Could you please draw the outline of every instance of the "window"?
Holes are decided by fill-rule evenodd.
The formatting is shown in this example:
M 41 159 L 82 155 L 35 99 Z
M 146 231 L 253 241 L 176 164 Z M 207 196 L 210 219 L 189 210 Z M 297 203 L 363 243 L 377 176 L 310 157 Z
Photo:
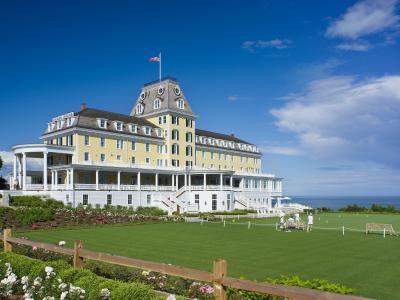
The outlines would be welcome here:
M 193 162 L 191 161 L 186 161 L 186 167 L 192 167 L 193 166 Z
M 177 100 L 177 107 L 180 109 L 184 109 L 184 100 L 181 98 Z
M 62 145 L 62 137 L 58 137 L 60 138 L 57 138 L 57 145 Z
M 67 135 L 67 145 L 69 146 L 73 146 L 73 135 L 69 135 L 68 137 Z
M 162 167 L 163 165 L 163 160 L 161 159 L 157 159 L 157 165 L 158 167 Z
M 159 109 L 160 107 L 161 102 L 159 98 L 156 98 L 154 101 L 153 108 L 155 109 Z
M 162 130 L 159 128 L 156 129 L 156 134 L 158 137 L 162 137 Z
M 151 203 L 151 194 L 147 194 L 146 198 L 147 200 L 147 205 L 150 205 Z
M 221 160 L 221 153 L 218 153 L 218 159 Z
M 123 130 L 123 126 L 122 122 L 115 122 L 115 126 L 116 130 L 121 131 Z
M 130 124 L 130 129 L 132 133 L 137 133 L 137 125 L 135 124 Z
M 163 150 L 163 145 L 157 145 L 157 153 L 162 154 Z
M 112 194 L 107 194 L 107 205 L 111 205 L 112 203 Z
M 175 116 L 172 116 L 171 123 L 177 125 L 179 125 L 179 117 Z
M 82 200 L 82 204 L 84 205 L 88 205 L 88 198 L 89 200 L 88 194 L 83 194 L 82 197 L 83 197 Z
M 132 205 L 132 194 L 128 194 L 128 205 Z
M 165 116 L 163 116 L 163 123 L 166 124 L 167 122 L 167 117 Z
M 199 194 L 195 194 L 195 199 L 194 197 L 195 201 L 195 205 L 196 203 L 198 210 L 199 208 Z
M 90 145 L 90 137 L 87 135 L 85 135 L 84 138 L 84 144 L 86 145 Z
M 173 130 L 172 131 L 172 140 L 177 140 L 178 142 L 179 138 L 179 131 L 175 129 Z
M 210 152 L 211 156 L 211 159 L 214 159 L 214 153 L 212 152 Z
M 179 145 L 175 143 L 176 144 L 172 144 L 172 152 L 170 153 L 174 154 L 179 155 Z
M 145 161 L 146 161 L 146 164 L 150 164 L 150 158 L 147 157 Z
M 105 137 L 101 137 L 100 140 L 100 147 L 105 147 Z
M 205 151 L 202 151 L 202 158 L 205 159 Z
M 192 122 L 194 122 L 190 119 L 186 119 L 186 127 L 188 128 L 192 128 Z
M 147 143 L 146 142 L 145 147 L 146 152 L 150 152 L 150 145 L 151 144 Z
M 101 162 L 104 162 L 105 160 L 105 154 L 101 154 L 100 157 Z
M 144 107 L 142 103 L 139 103 L 136 107 L 136 113 L 138 114 L 142 114 L 144 110 Z
M 187 132 L 186 135 L 186 142 L 192 142 L 192 133 L 191 132 Z
M 192 147 L 190 146 L 186 146 L 186 156 L 192 156 Z
M 89 152 L 85 152 L 84 155 L 84 159 L 85 161 L 89 161 Z
M 121 159 L 121 155 L 117 155 L 116 158 L 119 162 Z
M 117 139 L 116 141 L 116 145 L 117 149 L 123 149 L 123 140 L 121 139 Z
M 216 194 L 212 194 L 212 210 L 215 210 L 213 211 L 217 210 L 217 196 Z
M 159 116 L 158 121 L 159 125 L 163 124 L 162 123 L 162 116 Z
M 132 156 L 131 159 L 131 163 L 134 164 L 136 163 L 136 160 L 134 156 Z
M 145 125 L 144 130 L 145 134 L 147 135 L 151 135 L 151 128 L 146 126 Z
M 179 160 L 173 159 L 172 160 L 172 166 L 175 167 L 179 167 Z
M 99 122 L 99 127 L 102 128 L 106 128 L 107 127 L 107 123 L 105 119 L 100 119 Z

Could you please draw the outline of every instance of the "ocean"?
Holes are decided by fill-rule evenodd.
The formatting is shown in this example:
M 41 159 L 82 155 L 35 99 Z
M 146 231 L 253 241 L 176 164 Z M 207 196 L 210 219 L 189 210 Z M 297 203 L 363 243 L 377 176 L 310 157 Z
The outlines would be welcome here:
M 342 207 L 353 204 L 356 204 L 360 206 L 369 207 L 374 203 L 384 206 L 393 205 L 400 209 L 400 196 L 292 196 L 289 202 L 293 202 L 303 204 L 314 208 L 321 207 L 327 207 L 335 210 Z

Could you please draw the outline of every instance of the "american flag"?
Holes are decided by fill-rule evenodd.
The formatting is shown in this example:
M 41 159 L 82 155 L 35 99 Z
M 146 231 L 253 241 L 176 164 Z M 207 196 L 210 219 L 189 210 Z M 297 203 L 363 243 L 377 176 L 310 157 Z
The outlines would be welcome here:
M 151 62 L 160 62 L 160 57 L 158 56 L 153 56 L 155 57 L 150 57 L 149 60 Z

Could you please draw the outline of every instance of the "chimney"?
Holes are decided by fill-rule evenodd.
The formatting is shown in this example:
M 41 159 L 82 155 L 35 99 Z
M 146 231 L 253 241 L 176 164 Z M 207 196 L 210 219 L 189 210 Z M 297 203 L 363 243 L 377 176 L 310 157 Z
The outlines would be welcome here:
M 233 137 L 235 137 L 235 134 L 233 133 L 229 134 Z
M 83 102 L 80 107 L 81 111 L 86 109 L 87 107 L 86 103 L 84 102 Z

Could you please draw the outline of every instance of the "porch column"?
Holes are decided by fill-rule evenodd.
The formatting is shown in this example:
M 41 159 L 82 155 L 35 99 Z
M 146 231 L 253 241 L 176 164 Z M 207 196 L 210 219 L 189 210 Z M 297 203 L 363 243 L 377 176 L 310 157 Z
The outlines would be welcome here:
M 230 179 L 230 187 L 232 191 L 233 188 L 233 177 L 231 174 Z
M 220 190 L 223 190 L 223 175 L 221 172 L 220 177 Z
M 189 172 L 188 176 L 188 180 L 189 192 L 191 191 L 191 175 Z
M 176 175 L 172 174 L 172 184 L 171 182 L 172 191 L 176 190 L 175 189 L 175 176 Z
M 74 170 L 72 167 L 70 170 L 70 187 L 73 191 L 74 189 Z
M 70 178 L 70 170 L 68 169 L 64 170 L 66 171 L 66 188 L 67 190 L 70 189 L 70 181 L 71 183 Z
M 121 190 L 121 171 L 118 171 L 117 176 L 117 190 Z
M 20 156 L 16 157 L 18 158 L 18 184 L 20 190 L 22 186 L 22 164 L 21 160 L 22 160 Z
M 43 152 L 43 187 L 44 191 L 46 191 L 48 190 L 47 175 L 47 158 L 48 154 L 47 152 Z
M 10 186 L 13 191 L 15 188 L 15 183 L 17 179 L 17 157 L 14 153 L 13 168 L 13 182 L 10 183 Z
M 203 176 L 203 188 L 204 192 L 206 189 L 206 182 L 207 184 L 206 179 L 206 173 L 204 173 Z
M 261 192 L 262 189 L 262 183 L 263 183 L 262 179 L 259 180 L 259 186 L 260 184 L 259 188 Z
M 26 154 L 24 151 L 22 159 L 22 176 L 23 184 L 22 182 L 23 190 L 26 190 L 26 184 L 27 180 L 26 175 Z
M 95 178 L 96 176 L 95 180 L 96 190 L 99 190 L 99 170 L 96 170 L 96 174 Z
M 245 183 L 244 185 L 245 178 L 243 177 L 242 177 L 240 183 L 241 192 L 242 191 L 244 191 L 244 187 Z
M 185 172 L 184 177 L 184 189 L 187 190 L 187 175 Z
M 176 190 L 180 189 L 179 188 L 179 176 L 177 173 L 176 178 L 176 184 L 175 182 L 176 186 Z
M 137 177 L 137 181 L 138 191 L 142 190 L 141 189 L 141 174 L 142 173 L 138 172 Z
M 51 190 L 54 190 L 54 172 L 52 169 L 51 174 Z
M 58 187 L 58 171 L 56 170 L 54 171 L 55 177 L 55 188 L 57 191 Z
M 155 176 L 155 188 L 157 192 L 158 190 L 158 173 L 156 173 Z

